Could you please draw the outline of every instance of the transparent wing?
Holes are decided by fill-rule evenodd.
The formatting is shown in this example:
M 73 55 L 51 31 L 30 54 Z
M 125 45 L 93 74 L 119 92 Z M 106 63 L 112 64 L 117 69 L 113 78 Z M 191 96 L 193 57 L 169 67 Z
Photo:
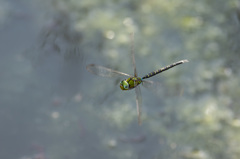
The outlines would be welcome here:
M 147 80 L 143 80 L 142 85 L 146 88 L 152 92 L 157 95 L 159 95 L 163 92 L 164 92 L 165 89 L 164 88 L 163 84 L 159 82 L 155 81 Z
M 87 65 L 86 69 L 93 74 L 100 76 L 107 77 L 125 76 L 131 77 L 130 75 L 119 71 L 113 70 L 109 68 L 93 64 L 88 64 L 90 65 Z
M 150 89 L 157 87 L 163 86 L 162 85 L 160 82 L 156 81 L 146 80 L 142 80 L 142 84 L 145 88 Z
M 134 71 L 134 77 L 137 77 L 137 73 L 135 60 L 134 49 L 134 33 L 132 33 L 131 36 L 131 53 L 132 63 Z
M 138 120 L 138 124 L 141 125 L 141 114 L 142 102 L 142 98 L 141 91 L 139 86 L 138 85 L 135 89 L 136 97 L 136 104 L 137 108 Z
M 137 109 L 138 119 L 138 124 L 141 125 L 141 113 L 142 103 L 142 99 L 141 90 L 139 86 L 137 86 L 136 88 L 135 86 L 136 102 Z M 134 71 L 134 77 L 138 77 L 137 73 L 135 60 L 134 49 L 134 33 L 132 33 L 131 36 L 131 53 L 132 63 Z
M 162 97 L 168 96 L 169 94 L 179 96 L 181 96 L 184 90 L 184 86 L 183 88 L 180 84 L 173 85 L 169 87 L 168 87 L 162 83 L 157 81 L 143 80 L 142 85 L 147 89 L 152 92 L 155 96 Z

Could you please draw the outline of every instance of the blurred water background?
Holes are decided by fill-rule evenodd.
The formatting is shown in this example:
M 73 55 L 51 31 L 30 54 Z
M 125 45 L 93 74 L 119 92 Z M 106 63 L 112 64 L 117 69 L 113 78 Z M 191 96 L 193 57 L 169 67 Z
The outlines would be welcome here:
M 0 0 L 0 159 L 139 159 L 240 159 L 240 153 L 240 62 L 240 0 L 204 0 L 200 1 L 184 0 L 99 0 Z M 191 62 L 176 67 L 150 79 L 159 82 L 154 89 L 146 89 L 142 87 L 143 105 L 143 122 L 140 127 L 137 123 L 137 115 L 134 91 L 120 91 L 119 84 L 120 78 L 106 78 L 95 76 L 86 71 L 86 65 L 93 63 L 131 74 L 133 73 L 129 52 L 131 47 L 130 33 L 134 31 L 135 35 L 134 45 L 137 69 L 140 76 L 182 59 L 187 59 Z

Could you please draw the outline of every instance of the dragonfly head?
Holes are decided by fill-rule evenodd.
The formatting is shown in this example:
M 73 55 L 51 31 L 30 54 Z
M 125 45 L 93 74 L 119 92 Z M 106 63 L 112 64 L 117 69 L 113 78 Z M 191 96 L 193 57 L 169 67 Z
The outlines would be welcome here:
M 120 83 L 120 88 L 123 90 L 128 90 L 129 88 L 129 84 L 126 80 L 122 80 Z

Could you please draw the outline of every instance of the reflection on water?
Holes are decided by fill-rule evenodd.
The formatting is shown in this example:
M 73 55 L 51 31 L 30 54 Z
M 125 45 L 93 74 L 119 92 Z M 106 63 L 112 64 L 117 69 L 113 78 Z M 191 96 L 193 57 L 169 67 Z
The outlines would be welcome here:
M 111 1 L 78 0 L 68 1 L 61 0 L 55 1 L 19 1 L 9 0 L 0 2 L 0 49 L 1 53 L 0 64 L 0 142 L 0 158 L 33 159 L 40 159 L 55 158 L 59 159 L 78 158 L 168 158 L 185 159 L 240 158 L 239 113 L 240 115 L 239 102 L 240 91 L 239 84 L 239 10 L 240 4 L 239 0 L 202 1 L 198 2 L 187 0 L 183 3 L 162 0 L 156 1 Z M 135 31 L 135 46 L 136 62 L 139 76 L 162 67 L 170 63 L 183 59 L 187 59 L 191 62 L 152 77 L 159 85 L 152 90 L 142 89 L 143 103 L 143 121 L 142 126 L 138 126 L 134 91 L 122 92 L 119 87 L 119 78 L 107 79 L 91 75 L 85 69 L 87 64 L 94 63 L 132 74 L 132 67 L 129 57 L 130 45 L 129 32 Z

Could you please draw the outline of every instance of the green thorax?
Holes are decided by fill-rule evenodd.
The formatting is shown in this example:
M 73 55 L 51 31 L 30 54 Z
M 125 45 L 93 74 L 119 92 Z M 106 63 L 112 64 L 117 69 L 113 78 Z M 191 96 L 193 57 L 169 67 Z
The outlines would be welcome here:
M 142 79 L 138 77 L 130 77 L 130 78 L 123 80 L 120 82 L 120 88 L 123 90 L 129 90 L 134 88 L 140 84 L 142 83 Z

